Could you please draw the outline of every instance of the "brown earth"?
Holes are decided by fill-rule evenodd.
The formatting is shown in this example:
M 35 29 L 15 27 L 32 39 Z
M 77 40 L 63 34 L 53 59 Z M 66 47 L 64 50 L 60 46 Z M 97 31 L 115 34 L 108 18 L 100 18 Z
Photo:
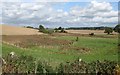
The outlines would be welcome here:
M 39 32 L 37 31 L 39 30 L 27 28 L 14 26 L 6 25 L 0 25 L 0 34 L 3 35 L 37 35 L 44 34 Z
M 29 48 L 34 46 L 38 46 L 47 48 L 51 47 L 49 48 L 55 47 L 59 47 L 60 50 L 73 50 L 80 51 L 82 53 L 88 52 L 91 50 L 87 48 L 76 47 L 72 46 L 74 41 L 66 40 L 59 39 L 55 38 L 52 37 L 54 36 L 46 35 L 2 35 L 3 39 L 2 37 L 2 42 L 8 44 L 18 47 L 23 48 Z
M 34 46 L 58 46 L 71 44 L 71 41 L 63 40 L 52 38 L 48 35 L 3 35 L 2 38 L 3 36 L 2 40 L 5 44 L 6 43 L 10 44 L 24 48 L 26 48 Z

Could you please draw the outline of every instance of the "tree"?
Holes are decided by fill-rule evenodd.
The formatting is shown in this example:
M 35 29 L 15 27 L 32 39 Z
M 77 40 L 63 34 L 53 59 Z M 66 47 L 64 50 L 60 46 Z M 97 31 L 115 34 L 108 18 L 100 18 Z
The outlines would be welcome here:
M 61 30 L 62 28 L 63 27 L 59 27 L 58 30 Z
M 115 26 L 114 31 L 120 33 L 120 24 L 119 24 Z
M 39 26 L 39 31 L 44 31 L 45 30 L 44 26 L 40 25 Z
M 109 27 L 106 27 L 104 33 L 105 33 L 109 34 L 113 32 L 113 29 Z

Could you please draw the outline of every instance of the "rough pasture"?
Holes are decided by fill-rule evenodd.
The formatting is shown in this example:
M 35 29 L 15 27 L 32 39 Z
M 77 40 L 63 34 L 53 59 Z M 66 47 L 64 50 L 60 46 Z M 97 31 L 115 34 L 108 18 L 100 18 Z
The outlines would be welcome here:
M 57 46 L 60 45 L 58 46 L 63 45 L 67 45 L 73 43 L 70 41 L 64 40 L 60 40 L 52 38 L 49 38 L 49 36 L 45 36 L 35 35 L 23 35 L 25 36 L 15 35 L 14 36 L 12 35 L 10 36 L 3 36 L 3 41 L 16 45 L 17 45 L 24 48 L 32 46 L 39 46 L 44 45 L 42 46 L 46 45 L 44 46 L 48 45 L 46 46 L 53 46 L 51 45 L 55 46 L 55 45 Z
M 10 36 L 6 35 L 8 36 L 3 36 L 3 42 L 9 44 L 19 47 L 24 48 L 28 48 L 36 46 L 40 46 L 48 48 L 51 48 L 56 46 L 60 48 L 60 50 L 75 50 L 83 52 L 88 52 L 90 49 L 85 48 L 81 47 L 74 47 L 72 46 L 74 42 L 73 40 L 69 40 L 57 39 L 54 37 L 47 35 L 42 36 L 44 35 L 23 35 L 25 36 L 21 35 L 8 35 Z

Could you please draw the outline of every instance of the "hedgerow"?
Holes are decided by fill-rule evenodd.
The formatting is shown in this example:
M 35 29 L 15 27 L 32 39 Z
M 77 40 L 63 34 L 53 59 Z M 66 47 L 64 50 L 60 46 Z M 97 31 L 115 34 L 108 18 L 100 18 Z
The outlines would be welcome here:
M 41 61 L 36 59 L 31 56 L 22 55 L 20 56 L 14 56 L 13 58 L 9 55 L 5 57 L 2 58 L 5 59 L 6 63 L 2 63 L 2 71 L 3 75 L 6 74 L 11 73 L 20 74 L 18 73 L 32 74 L 36 74 L 40 75 L 38 74 L 51 73 L 59 74 L 64 73 L 68 74 L 71 73 L 77 73 L 90 74 L 90 75 L 94 74 L 98 74 L 113 75 L 119 75 L 120 73 L 120 68 L 117 62 L 115 61 L 110 61 L 106 60 L 102 61 L 99 60 L 88 63 L 84 61 L 75 60 L 74 62 L 70 62 L 62 63 L 58 66 L 55 68 L 51 67 L 53 66 L 48 63 L 50 62 Z

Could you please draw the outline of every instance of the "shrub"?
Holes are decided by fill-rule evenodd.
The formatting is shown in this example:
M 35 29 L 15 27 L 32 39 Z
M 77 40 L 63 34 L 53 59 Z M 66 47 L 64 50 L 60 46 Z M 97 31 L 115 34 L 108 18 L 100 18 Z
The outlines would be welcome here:
M 80 38 L 76 37 L 76 41 L 80 40 L 78 39 Z
M 56 69 L 55 71 L 52 66 L 49 66 L 51 65 L 47 62 L 45 62 L 38 60 L 40 61 L 36 61 L 36 59 L 31 56 L 20 55 L 22 56 L 17 56 L 17 58 L 11 59 L 9 56 L 4 58 L 5 59 L 7 63 L 2 65 L 2 72 L 3 74 L 8 73 L 20 73 L 33 74 L 38 73 L 36 74 L 51 73 L 59 73 L 57 74 L 61 73 L 59 74 L 63 73 L 61 74 L 66 73 L 77 73 L 92 74 L 94 73 L 95 75 L 96 73 L 99 74 L 112 75 L 116 74 L 120 74 L 120 68 L 118 64 L 114 61 L 107 61 L 109 60 L 99 61 L 99 60 L 88 63 L 83 61 L 75 60 L 76 61 L 69 63 L 71 62 L 63 63 L 65 64 L 61 63 Z
M 35 27 L 29 26 L 25 27 L 28 28 L 32 28 L 33 29 Z
M 56 31 L 54 32 L 66 33 L 68 32 L 66 31 L 65 30 L 65 29 L 61 27 L 53 29 Z
M 64 67 L 62 63 L 61 63 L 58 68 L 58 73 L 64 73 Z
M 44 73 L 44 66 L 43 68 L 42 63 L 43 62 L 39 61 L 37 63 L 37 69 L 36 73 Z
M 92 36 L 95 34 L 93 33 L 88 34 Z
M 39 32 L 42 32 L 47 34 L 51 34 L 55 31 L 52 29 L 48 29 L 43 27 L 45 26 L 39 25 Z

